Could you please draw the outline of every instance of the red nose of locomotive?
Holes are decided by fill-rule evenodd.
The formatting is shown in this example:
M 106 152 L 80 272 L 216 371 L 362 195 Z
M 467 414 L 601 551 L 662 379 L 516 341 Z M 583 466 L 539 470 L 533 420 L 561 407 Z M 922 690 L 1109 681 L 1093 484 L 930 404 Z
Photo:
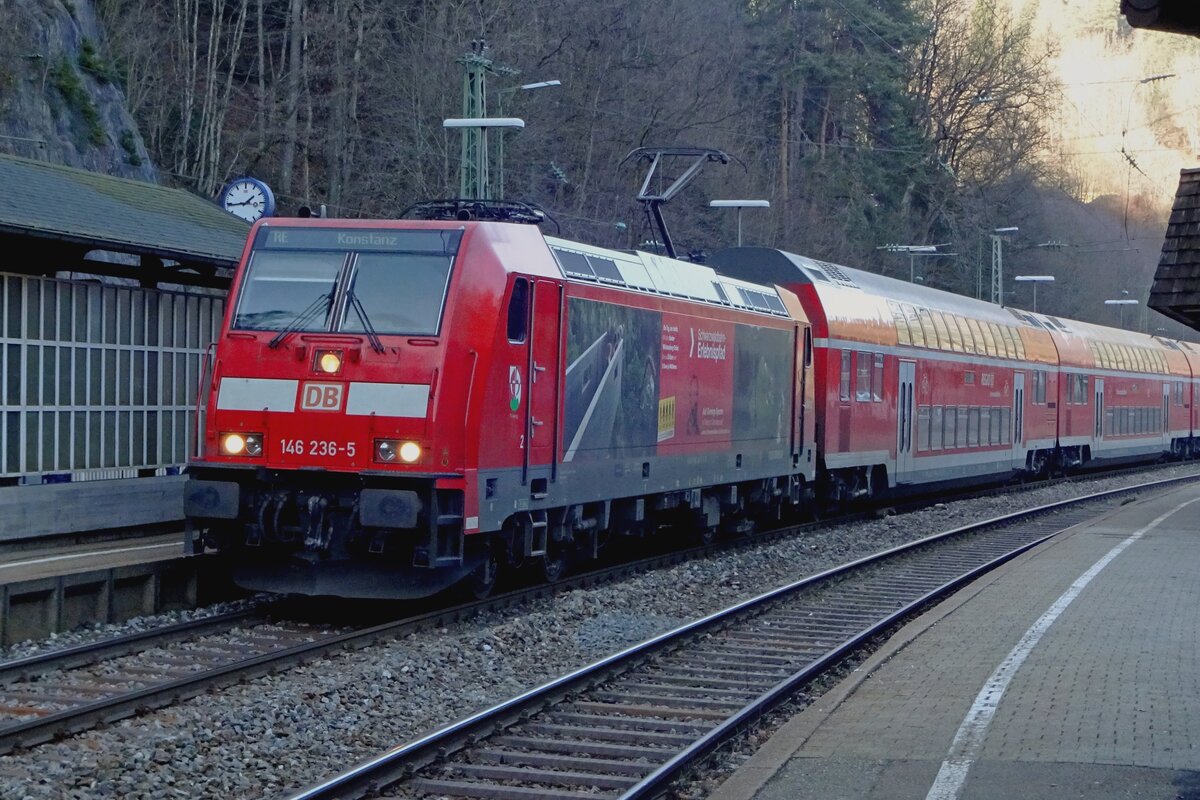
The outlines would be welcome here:
M 462 426 L 435 426 L 439 376 L 447 372 L 446 344 L 441 329 L 451 275 L 463 231 L 418 224 L 382 226 L 320 220 L 258 224 L 233 291 L 224 334 L 218 343 L 203 426 L 202 455 L 191 464 L 185 514 L 198 535 L 188 541 L 239 555 L 239 583 L 253 589 L 339 594 L 351 579 L 360 582 L 351 592 L 360 596 L 393 596 L 397 568 L 433 567 L 448 559 L 461 566 L 462 488 L 451 483 L 462 470 Z
M 389 342 L 378 349 L 359 337 L 299 333 L 290 341 L 271 347 L 272 336 L 231 334 L 223 344 L 206 429 L 205 459 L 283 469 L 315 469 L 354 471 L 377 469 L 416 470 L 430 467 L 436 457 L 439 470 L 449 466 L 450 449 L 437 447 L 429 428 L 430 398 L 440 350 L 432 339 L 425 347 L 405 342 Z M 237 369 L 238 365 L 252 365 L 254 371 Z

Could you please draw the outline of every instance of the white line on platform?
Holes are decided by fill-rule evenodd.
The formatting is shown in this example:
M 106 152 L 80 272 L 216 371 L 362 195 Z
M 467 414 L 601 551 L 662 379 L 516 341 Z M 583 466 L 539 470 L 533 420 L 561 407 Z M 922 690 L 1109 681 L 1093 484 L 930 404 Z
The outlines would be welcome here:
M 77 553 L 60 555 L 21 561 L 5 563 L 0 563 L 0 570 L 72 559 L 86 558 L 167 547 L 175 547 L 179 549 L 181 556 L 183 552 L 183 543 L 174 543 L 166 542 L 156 544 Z
M 1000 664 L 982 688 L 956 734 L 946 759 L 943 763 L 925 800 L 956 800 L 960 797 L 968 772 L 979 755 L 986 733 L 1001 699 L 1009 684 L 1024 661 L 1048 629 L 1093 578 L 1130 545 L 1180 510 L 1193 503 L 1200 502 L 1200 498 L 1194 498 L 1178 505 L 1135 532 L 1112 549 L 1077 579 L 1028 630 L 1013 649 Z

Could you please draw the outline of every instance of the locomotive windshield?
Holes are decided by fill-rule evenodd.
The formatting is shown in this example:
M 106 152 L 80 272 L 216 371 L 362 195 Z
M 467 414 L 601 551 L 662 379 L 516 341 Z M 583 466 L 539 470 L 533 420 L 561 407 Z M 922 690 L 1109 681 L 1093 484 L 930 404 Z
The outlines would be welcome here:
M 254 243 L 233 323 L 235 329 L 426 335 L 437 335 L 450 273 L 462 234 L 459 230 L 397 230 L 373 229 L 289 228 L 271 226 L 260 229 Z

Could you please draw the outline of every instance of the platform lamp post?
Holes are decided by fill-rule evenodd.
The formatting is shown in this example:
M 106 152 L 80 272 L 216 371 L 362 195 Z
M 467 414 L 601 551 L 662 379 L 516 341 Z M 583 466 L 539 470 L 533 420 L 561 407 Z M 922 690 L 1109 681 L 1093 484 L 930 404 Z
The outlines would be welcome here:
M 1037 288 L 1039 283 L 1051 283 L 1055 281 L 1055 277 L 1047 275 L 1019 275 L 1014 277 L 1014 281 L 1019 282 L 1027 282 L 1032 283 L 1033 289 L 1033 305 L 1032 309 L 1035 314 L 1037 311 Z
M 1124 329 L 1124 308 L 1129 305 L 1137 305 L 1139 301 L 1135 299 L 1127 298 L 1123 298 L 1121 299 L 1109 299 L 1104 301 L 1105 305 L 1120 307 L 1119 326 Z
M 557 79 L 534 82 L 500 90 L 497 94 L 497 116 L 502 119 L 504 115 L 503 107 L 505 98 L 518 92 L 536 90 L 545 88 L 561 86 L 561 81 Z M 497 175 L 496 184 L 496 199 L 503 199 L 505 182 L 504 165 L 504 138 L 501 134 L 498 138 L 496 149 L 496 171 Z
M 460 191 L 464 199 L 491 200 L 491 190 L 488 161 L 488 133 L 490 129 L 524 128 L 524 121 L 518 118 L 488 118 L 452 118 L 443 120 L 443 127 L 447 129 L 461 129 L 465 135 L 476 133 L 479 146 L 471 148 L 471 163 L 463 162 L 460 184 Z
M 737 246 L 742 247 L 742 214 L 744 209 L 749 208 L 769 208 L 770 204 L 768 200 L 711 200 L 709 206 L 715 208 L 737 208 Z
M 1002 243 L 1005 236 L 1016 233 L 1020 228 L 1014 226 L 993 229 L 991 236 L 992 244 L 992 274 L 991 301 L 998 305 L 1003 306 L 1003 278 Z

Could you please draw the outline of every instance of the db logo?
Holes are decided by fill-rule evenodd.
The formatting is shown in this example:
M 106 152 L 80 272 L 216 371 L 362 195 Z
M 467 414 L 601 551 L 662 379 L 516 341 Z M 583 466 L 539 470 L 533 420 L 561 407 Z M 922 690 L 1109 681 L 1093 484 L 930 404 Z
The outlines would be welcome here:
M 301 392 L 300 406 L 302 410 L 327 411 L 340 411 L 342 403 L 342 392 L 343 388 L 342 384 L 314 383 L 309 382 L 302 385 Z

